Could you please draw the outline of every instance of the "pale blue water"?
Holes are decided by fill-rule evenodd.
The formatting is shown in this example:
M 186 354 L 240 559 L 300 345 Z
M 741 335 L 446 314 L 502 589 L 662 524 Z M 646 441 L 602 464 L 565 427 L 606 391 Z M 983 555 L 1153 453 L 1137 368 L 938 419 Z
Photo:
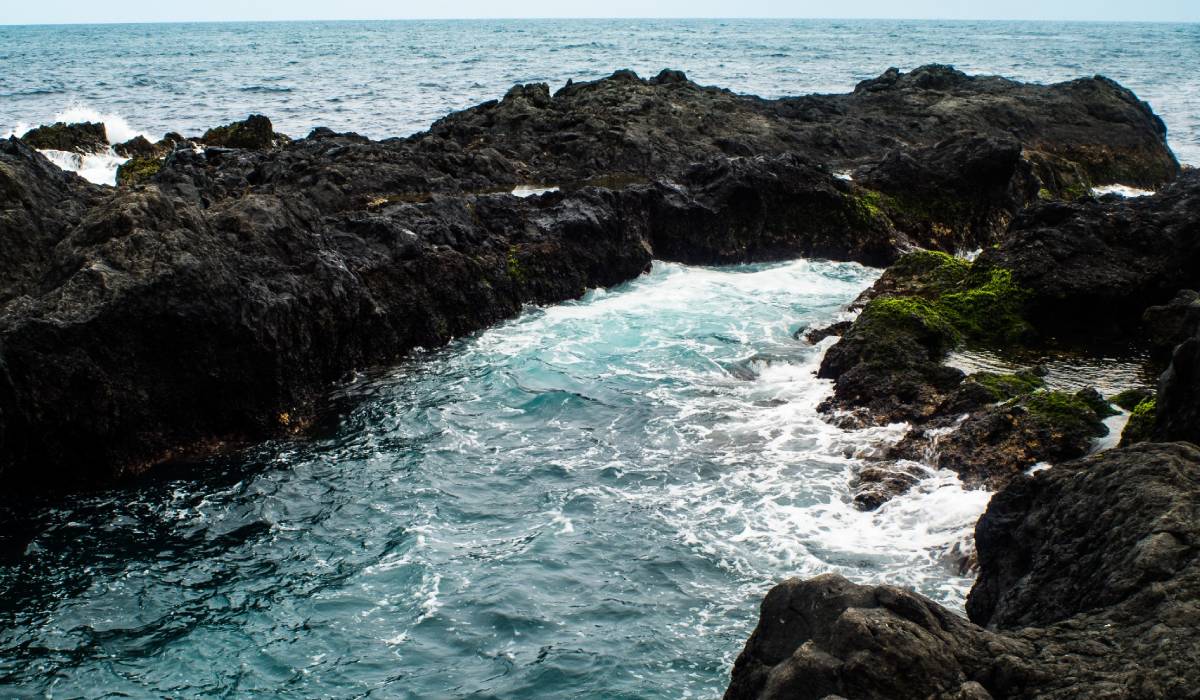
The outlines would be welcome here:
M 512 20 L 0 27 L 0 132 L 49 121 L 73 105 L 126 119 L 131 128 L 157 137 L 170 129 L 192 134 L 256 111 L 269 115 L 281 130 L 298 137 L 319 125 L 381 137 L 417 132 L 449 111 L 499 97 L 515 82 L 546 81 L 556 88 L 566 81 L 600 77 L 625 66 L 650 76 L 667 66 L 683 69 L 697 81 L 765 96 L 844 91 L 892 66 L 908 69 L 927 62 L 951 63 L 968 72 L 994 73 L 1028 81 L 1051 82 L 1100 73 L 1120 81 L 1152 104 L 1168 123 L 1172 145 L 1183 161 L 1200 164 L 1200 24 L 778 20 Z
M 902 427 L 847 434 L 819 420 L 814 408 L 830 387 L 812 376 L 822 350 L 793 340 L 794 329 L 832 320 L 877 274 L 855 265 L 800 261 L 791 264 L 710 269 L 657 264 L 652 273 L 624 286 L 522 317 L 339 389 L 350 412 L 328 436 L 301 443 L 271 444 L 197 469 L 166 471 L 135 485 L 50 506 L 11 504 L 0 511 L 0 697 L 90 697 L 715 698 L 754 623 L 762 593 L 781 578 L 837 570 L 855 579 L 913 586 L 950 606 L 960 606 L 970 582 L 953 567 L 989 494 L 962 491 L 951 476 L 933 475 L 914 492 L 866 515 L 849 506 L 846 481 L 854 466 Z M 932 60 L 1044 82 L 1102 71 L 1135 89 L 1165 116 L 1182 159 L 1200 163 L 1197 26 L 999 23 L 544 21 L 0 28 L 0 131 L 68 115 L 100 115 L 131 132 L 194 131 L 259 110 L 295 136 L 318 124 L 383 136 L 412 132 L 447 111 L 500 95 L 514 82 L 596 77 L 626 65 L 648 75 L 673 65 L 701 81 L 766 95 L 843 90 L 891 65 L 907 68 Z

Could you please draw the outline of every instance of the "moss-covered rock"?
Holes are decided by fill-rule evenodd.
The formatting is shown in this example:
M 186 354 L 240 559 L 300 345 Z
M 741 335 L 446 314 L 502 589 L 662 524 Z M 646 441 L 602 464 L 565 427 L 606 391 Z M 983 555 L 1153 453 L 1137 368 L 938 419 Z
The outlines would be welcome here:
M 1091 387 L 1078 391 L 1076 397 L 1088 404 L 1097 415 L 1101 418 L 1105 418 L 1116 415 L 1120 413 L 1099 391 Z
M 1154 392 L 1147 388 L 1135 388 L 1122 391 L 1109 398 L 1110 403 L 1119 407 L 1127 411 L 1132 411 L 1140 404 L 1145 401 L 1154 397 Z
M 913 336 L 934 355 L 940 357 L 961 341 L 961 334 L 947 318 L 938 304 L 918 297 L 887 297 L 871 301 L 863 311 L 859 321 L 864 330 L 883 339 L 896 334 L 908 334 Z
M 1044 386 L 1044 380 L 1034 372 L 1027 370 L 1023 370 L 1016 373 L 1004 374 L 989 372 L 979 372 L 969 376 L 968 381 L 973 382 L 983 387 L 995 402 L 1007 401 L 1034 392 Z
M 1144 400 L 1133 409 L 1122 435 L 1120 444 L 1122 447 L 1149 440 L 1153 432 L 1157 415 L 1156 399 L 1152 397 Z
M 919 280 L 921 287 L 934 296 L 939 296 L 959 286 L 966 280 L 972 264 L 964 259 L 956 257 L 940 251 L 926 250 L 917 250 L 904 255 L 889 269 L 889 273 L 904 278 Z
M 939 300 L 945 314 L 965 337 L 992 344 L 1009 345 L 1021 342 L 1032 336 L 1032 328 L 1022 315 L 1029 293 L 1015 284 L 1010 270 L 997 268 L 978 275 L 973 269 L 961 289 L 943 295 Z
M 1068 435 L 1086 435 L 1101 437 L 1107 434 L 1107 429 L 1087 398 L 1081 396 L 1082 392 L 1074 394 L 1058 391 L 1041 391 L 1031 395 L 1020 403 L 1028 414 L 1053 433 Z
M 150 157 L 133 157 L 118 167 L 116 175 L 116 181 L 118 185 L 134 185 L 144 183 L 161 170 L 163 163 L 161 159 Z

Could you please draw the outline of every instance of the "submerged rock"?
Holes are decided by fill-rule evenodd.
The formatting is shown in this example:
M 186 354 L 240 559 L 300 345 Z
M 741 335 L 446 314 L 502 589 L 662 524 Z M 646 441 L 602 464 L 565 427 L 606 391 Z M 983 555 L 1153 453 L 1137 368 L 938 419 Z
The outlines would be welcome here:
M 1190 697 L 1200 678 L 1194 652 L 1200 645 L 1200 560 L 1196 555 L 1200 524 L 1194 515 L 1200 505 L 1200 450 L 1188 444 L 1153 444 L 1112 451 L 1017 479 L 994 497 L 976 530 L 980 575 L 967 603 L 970 622 L 918 594 L 887 586 L 859 586 L 833 574 L 782 583 L 767 593 L 758 624 L 735 664 L 726 700 L 853 698 L 1070 698 L 1079 697 L 1150 698 Z
M 34 148 L 41 150 L 54 150 L 85 154 L 104 152 L 109 146 L 105 124 L 98 122 L 70 123 L 57 122 L 51 125 L 34 128 L 22 136 L 21 140 Z

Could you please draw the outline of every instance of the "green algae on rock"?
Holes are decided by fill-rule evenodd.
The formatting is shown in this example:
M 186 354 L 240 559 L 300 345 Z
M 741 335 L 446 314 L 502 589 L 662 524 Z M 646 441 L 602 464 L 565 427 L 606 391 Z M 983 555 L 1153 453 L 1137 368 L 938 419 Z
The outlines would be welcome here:
M 145 157 L 135 156 L 119 166 L 116 175 L 117 185 L 130 185 L 141 184 L 147 181 L 161 170 L 163 163 L 162 159 L 151 157 Z
M 1157 401 L 1152 397 L 1142 400 L 1132 411 L 1121 437 L 1120 445 L 1125 446 L 1147 441 L 1152 438 L 1157 416 Z

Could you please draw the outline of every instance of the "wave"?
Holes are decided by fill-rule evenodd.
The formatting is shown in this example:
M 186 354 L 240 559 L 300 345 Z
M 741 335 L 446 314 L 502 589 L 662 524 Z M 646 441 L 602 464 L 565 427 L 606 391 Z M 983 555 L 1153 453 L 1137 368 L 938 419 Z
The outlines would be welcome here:
M 104 152 L 93 154 L 80 154 L 49 149 L 39 151 L 49 160 L 63 170 L 75 172 L 82 177 L 96 184 L 115 185 L 117 168 L 128 159 L 117 155 L 111 148 Z
M 77 103 L 55 114 L 53 121 L 70 123 L 91 122 L 100 122 L 104 123 L 109 142 L 115 144 L 127 141 L 140 135 L 152 141 L 157 139 L 145 132 L 133 128 L 124 117 L 111 113 L 103 113 L 86 105 Z

